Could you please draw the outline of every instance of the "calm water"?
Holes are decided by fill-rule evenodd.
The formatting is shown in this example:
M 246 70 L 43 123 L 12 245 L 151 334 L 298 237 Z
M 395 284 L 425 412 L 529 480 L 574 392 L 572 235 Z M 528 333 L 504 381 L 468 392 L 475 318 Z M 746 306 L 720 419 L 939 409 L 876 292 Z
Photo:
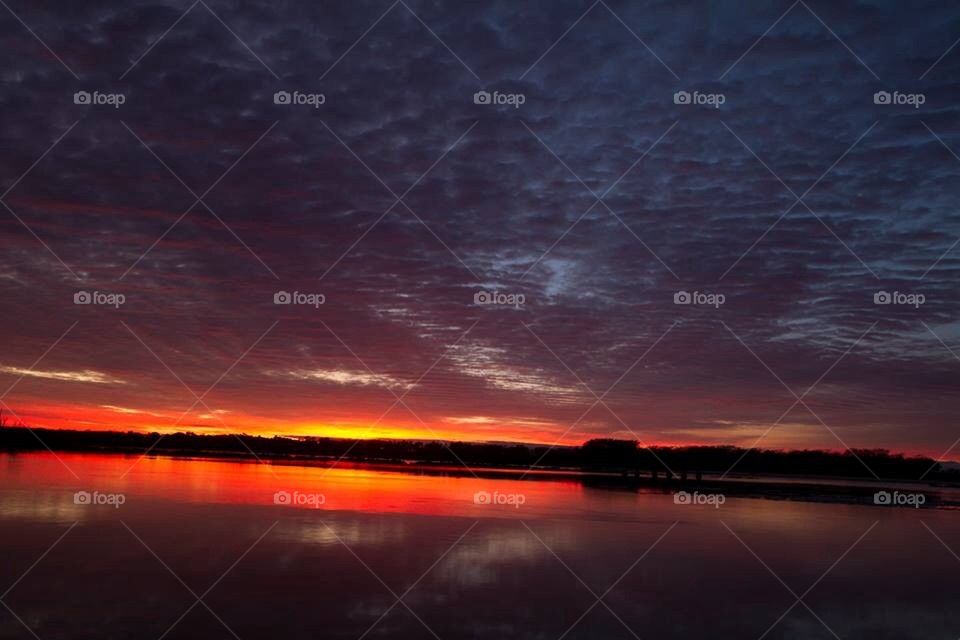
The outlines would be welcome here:
M 118 456 L 62 455 L 32 454 L 0 456 L 0 602 L 0 638 L 135 638 L 143 640 L 166 638 L 345 638 L 538 638 L 549 640 L 588 638 L 784 638 L 957 639 L 960 635 L 960 560 L 944 544 L 960 553 L 960 516 L 957 512 L 729 498 L 720 507 L 677 505 L 670 494 L 586 488 L 574 480 L 517 480 L 415 475 L 365 469 L 325 469 L 199 460 L 142 459 Z M 87 491 L 100 505 L 76 504 L 76 491 Z M 476 493 L 498 500 L 507 504 L 475 504 Z

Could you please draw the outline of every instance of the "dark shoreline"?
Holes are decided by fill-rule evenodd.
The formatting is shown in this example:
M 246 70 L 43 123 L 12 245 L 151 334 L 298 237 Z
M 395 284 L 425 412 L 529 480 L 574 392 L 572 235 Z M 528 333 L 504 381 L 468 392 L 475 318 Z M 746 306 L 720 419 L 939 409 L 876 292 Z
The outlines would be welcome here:
M 960 509 L 960 490 L 954 495 L 944 494 L 940 489 L 960 489 L 956 484 L 900 481 L 883 483 L 873 480 L 858 484 L 846 478 L 807 476 L 729 476 L 725 478 L 707 475 L 700 481 L 661 478 L 657 482 L 648 476 L 635 477 L 612 471 L 544 468 L 530 469 L 485 466 L 467 467 L 425 462 L 405 463 L 387 460 L 370 460 L 294 457 L 257 457 L 229 452 L 160 450 L 145 455 L 143 451 L 85 449 L 81 450 L 61 450 L 60 453 L 116 455 L 132 459 L 141 457 L 255 464 L 271 464 L 320 468 L 365 469 L 381 472 L 440 477 L 576 482 L 588 489 L 642 492 L 720 494 L 729 497 L 870 506 L 881 508 L 891 505 L 877 504 L 875 494 L 880 491 L 905 493 L 924 496 L 921 509 Z M 15 455 L 19 453 L 45 453 L 46 449 L 10 450 L 0 449 L 0 453 Z
M 731 447 L 702 447 L 641 449 L 630 441 L 593 441 L 581 447 L 550 448 L 536 445 L 418 442 L 414 441 L 271 438 L 255 436 L 205 436 L 193 434 L 171 434 L 162 438 L 157 434 L 49 430 L 6 427 L 0 430 L 0 453 L 59 452 L 213 460 L 317 467 L 366 468 L 382 471 L 434 476 L 576 481 L 586 488 L 633 491 L 721 493 L 725 496 L 883 506 L 876 503 L 876 492 L 923 495 L 921 508 L 960 509 L 960 492 L 948 491 L 960 487 L 960 474 L 935 469 L 920 480 L 912 471 L 937 467 L 935 462 L 926 458 L 907 458 L 883 452 L 860 452 L 900 473 L 878 480 L 863 472 L 842 474 L 817 472 L 832 469 L 857 470 L 857 456 L 827 452 L 758 452 L 781 468 L 753 469 L 725 474 L 729 465 L 715 463 L 736 456 L 742 459 L 753 453 Z M 820 468 L 791 474 L 791 457 L 800 455 L 820 461 Z M 672 472 L 660 465 L 671 465 Z

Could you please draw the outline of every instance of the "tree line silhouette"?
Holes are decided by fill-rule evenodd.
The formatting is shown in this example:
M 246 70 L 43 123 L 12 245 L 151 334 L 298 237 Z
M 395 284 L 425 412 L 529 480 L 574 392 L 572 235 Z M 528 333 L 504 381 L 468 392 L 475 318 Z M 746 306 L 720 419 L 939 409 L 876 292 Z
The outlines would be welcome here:
M 138 432 L 55 430 L 13 426 L 0 429 L 0 450 L 17 451 L 51 450 L 125 453 L 190 456 L 241 457 L 296 461 L 342 459 L 358 462 L 512 468 L 536 468 L 610 473 L 639 477 L 640 473 L 669 478 L 671 474 L 720 474 L 732 469 L 735 474 L 818 476 L 873 479 L 872 471 L 884 479 L 960 481 L 960 471 L 949 469 L 929 457 L 896 454 L 883 449 L 860 449 L 849 451 L 750 449 L 728 446 L 643 447 L 633 440 L 593 439 L 580 446 L 555 446 L 503 443 L 457 442 L 378 439 L 356 441 L 342 438 L 234 435 L 203 435 L 184 432 L 164 435 Z

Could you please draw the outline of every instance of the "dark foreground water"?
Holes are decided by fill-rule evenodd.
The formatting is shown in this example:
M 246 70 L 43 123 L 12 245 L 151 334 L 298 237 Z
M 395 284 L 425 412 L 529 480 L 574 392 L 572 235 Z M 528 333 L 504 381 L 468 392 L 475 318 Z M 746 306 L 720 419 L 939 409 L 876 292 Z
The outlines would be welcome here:
M 0 455 L 0 638 L 78 639 L 99 638 L 238 638 L 242 640 L 293 638 L 426 638 L 656 639 L 725 638 L 958 639 L 960 626 L 960 513 L 951 511 L 727 498 L 721 506 L 676 504 L 671 494 L 593 489 L 572 480 L 502 480 L 417 475 L 365 469 L 327 469 L 226 462 L 81 455 Z

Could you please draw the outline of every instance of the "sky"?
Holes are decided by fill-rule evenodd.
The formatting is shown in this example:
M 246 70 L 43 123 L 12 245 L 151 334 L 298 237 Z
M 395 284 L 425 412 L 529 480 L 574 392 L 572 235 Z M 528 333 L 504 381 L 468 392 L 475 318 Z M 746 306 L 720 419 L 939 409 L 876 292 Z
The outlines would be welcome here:
M 753 2 L 392 2 L 32 2 L 8 0 L 0 12 L 0 196 L 1 402 L 9 421 L 49 427 L 577 443 L 595 437 L 635 438 L 646 444 L 729 444 L 766 447 L 881 448 L 960 459 L 959 395 L 960 161 L 960 8 L 936 2 Z

